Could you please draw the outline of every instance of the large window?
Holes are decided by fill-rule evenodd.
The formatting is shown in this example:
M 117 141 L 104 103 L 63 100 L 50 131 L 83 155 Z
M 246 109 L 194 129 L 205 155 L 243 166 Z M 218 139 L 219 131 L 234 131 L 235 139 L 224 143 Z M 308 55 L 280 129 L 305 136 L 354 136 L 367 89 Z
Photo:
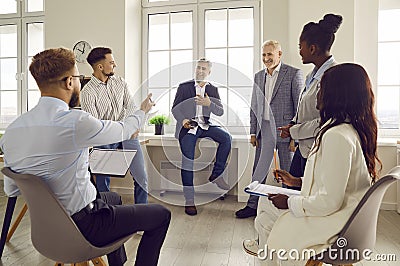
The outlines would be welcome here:
M 259 1 L 219 1 L 215 3 L 206 3 L 201 0 L 195 0 L 185 1 L 190 4 L 170 5 L 177 1 L 153 1 L 143 0 L 148 7 L 144 9 L 143 23 L 144 27 L 143 45 L 144 51 L 143 93 L 151 92 L 158 105 L 159 112 L 168 115 L 179 83 L 192 79 L 196 60 L 204 56 L 214 63 L 209 80 L 219 88 L 219 92 L 225 109 L 224 117 L 213 117 L 219 122 L 233 130 L 249 126 L 249 105 L 252 88 L 253 73 L 259 68 L 258 54 L 260 49 L 259 32 Z M 158 5 L 153 7 L 152 2 Z M 178 3 L 186 2 L 181 0 Z
M 0 106 L 0 128 L 3 129 L 9 125 L 17 116 L 33 107 L 37 102 L 40 94 L 34 81 L 28 70 L 29 63 L 33 55 L 44 49 L 44 31 L 43 26 L 44 16 L 44 0 L 14 1 L 16 0 L 2 0 L 0 7 Z
M 400 51 L 400 28 L 393 25 L 400 25 L 400 2 L 396 5 L 389 1 L 381 1 L 380 4 L 378 31 L 378 79 L 377 102 L 377 113 L 380 127 L 386 134 L 397 135 L 400 133 Z M 385 3 L 391 3 L 390 5 L 385 5 Z

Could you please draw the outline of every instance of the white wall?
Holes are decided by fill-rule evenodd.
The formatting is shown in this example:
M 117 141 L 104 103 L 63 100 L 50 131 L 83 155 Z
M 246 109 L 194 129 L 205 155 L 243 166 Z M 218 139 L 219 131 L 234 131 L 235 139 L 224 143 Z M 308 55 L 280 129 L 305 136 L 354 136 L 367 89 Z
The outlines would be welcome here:
M 45 48 L 64 46 L 64 47 L 72 49 L 75 43 L 80 40 L 85 40 L 89 42 L 92 47 L 101 46 L 106 46 L 112 48 L 114 57 L 118 66 L 116 70 L 117 74 L 126 78 L 132 90 L 137 89 L 140 83 L 141 71 L 141 6 L 140 1 L 124 0 L 113 1 L 103 0 L 71 0 L 67 1 L 63 0 L 45 0 Z M 88 76 L 93 72 L 87 63 L 78 63 L 78 67 L 81 73 Z
M 339 62 L 347 62 L 354 61 L 355 54 L 353 49 L 355 45 L 354 40 L 355 24 L 354 26 L 355 0 L 285 0 L 283 1 L 263 0 L 263 12 L 262 16 L 263 20 L 263 40 L 270 39 L 276 39 L 282 43 L 283 53 L 283 60 L 287 63 L 302 69 L 306 75 L 313 67 L 312 65 L 302 65 L 298 47 L 300 34 L 304 25 L 311 21 L 318 22 L 325 14 L 330 13 L 338 14 L 343 16 L 343 22 L 336 35 L 336 39 L 332 47 L 331 51 L 335 58 Z

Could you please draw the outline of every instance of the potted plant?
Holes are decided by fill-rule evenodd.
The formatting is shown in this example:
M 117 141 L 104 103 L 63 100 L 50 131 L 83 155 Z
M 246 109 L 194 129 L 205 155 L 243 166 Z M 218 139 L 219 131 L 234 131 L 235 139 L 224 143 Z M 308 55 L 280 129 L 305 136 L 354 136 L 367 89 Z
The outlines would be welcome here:
M 153 117 L 149 120 L 150 125 L 151 124 L 154 124 L 155 126 L 155 135 L 163 135 L 164 133 L 164 124 L 169 124 L 170 120 L 169 117 L 168 117 L 164 115 L 157 115 Z

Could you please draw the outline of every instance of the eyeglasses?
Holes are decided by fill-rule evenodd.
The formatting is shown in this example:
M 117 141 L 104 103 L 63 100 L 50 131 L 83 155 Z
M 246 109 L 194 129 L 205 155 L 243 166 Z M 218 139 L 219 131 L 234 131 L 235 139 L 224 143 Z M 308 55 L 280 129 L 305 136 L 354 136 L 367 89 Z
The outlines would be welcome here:
M 61 79 L 61 81 L 65 81 L 70 77 L 80 78 L 79 79 L 79 81 L 82 83 L 85 77 L 84 75 L 70 75 L 72 76 L 63 77 L 65 78 Z

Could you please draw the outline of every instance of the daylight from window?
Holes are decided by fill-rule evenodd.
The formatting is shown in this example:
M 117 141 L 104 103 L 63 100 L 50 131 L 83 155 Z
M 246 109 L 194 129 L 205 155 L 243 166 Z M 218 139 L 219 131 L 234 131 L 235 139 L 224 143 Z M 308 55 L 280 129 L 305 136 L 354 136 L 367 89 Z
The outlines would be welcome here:
M 378 79 L 377 102 L 377 114 L 380 128 L 385 129 L 399 129 L 400 119 L 399 120 L 400 106 L 400 27 L 394 25 L 400 25 L 400 9 L 392 9 L 390 10 L 380 10 L 379 14 L 378 47 Z

